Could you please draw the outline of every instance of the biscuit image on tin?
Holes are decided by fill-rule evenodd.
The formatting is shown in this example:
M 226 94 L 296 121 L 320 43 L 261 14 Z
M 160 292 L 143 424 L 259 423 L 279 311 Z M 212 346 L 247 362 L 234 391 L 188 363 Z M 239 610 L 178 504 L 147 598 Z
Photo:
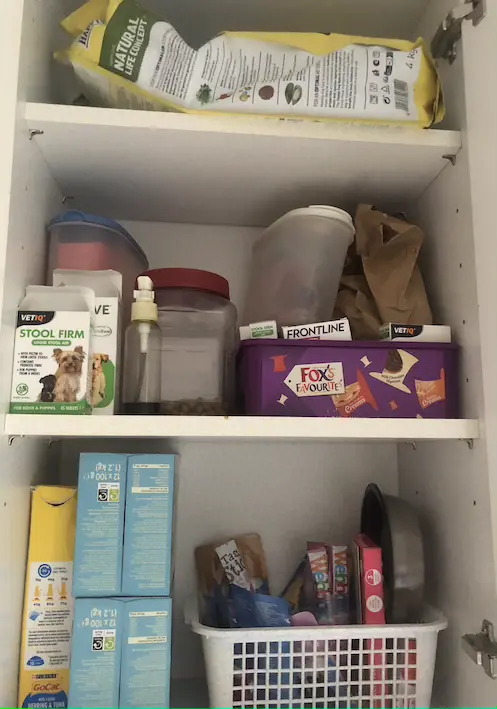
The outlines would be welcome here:
M 401 349 L 397 350 L 389 350 L 384 367 L 383 372 L 369 372 L 370 376 L 398 390 L 409 394 L 413 392 L 404 383 L 405 378 L 414 365 L 419 361 L 417 357 L 404 350 Z
M 403 361 L 401 356 L 398 350 L 390 350 L 387 357 L 387 360 L 384 367 L 385 371 L 392 373 L 398 373 L 402 371 L 403 365 Z
M 446 397 L 446 392 L 445 371 L 442 367 L 439 379 L 430 381 L 415 380 L 415 384 L 416 392 L 420 406 L 424 409 L 440 401 L 445 401 Z

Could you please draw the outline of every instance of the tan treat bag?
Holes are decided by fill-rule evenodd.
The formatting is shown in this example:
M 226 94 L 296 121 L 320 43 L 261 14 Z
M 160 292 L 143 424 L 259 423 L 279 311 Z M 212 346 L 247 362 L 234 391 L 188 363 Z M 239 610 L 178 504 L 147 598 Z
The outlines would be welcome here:
M 255 590 L 268 583 L 268 574 L 266 561 L 262 545 L 262 540 L 258 534 L 247 534 L 233 537 L 242 559 L 245 568 Z M 213 586 L 222 584 L 226 579 L 225 571 L 216 550 L 227 542 L 223 541 L 218 543 L 207 544 L 196 548 L 195 553 L 199 590 L 203 593 L 210 593 Z
M 376 210 L 371 205 L 359 205 L 355 219 L 356 232 L 355 249 L 362 262 L 362 273 L 345 274 L 342 278 L 340 291 L 337 301 L 336 312 L 350 319 L 354 339 L 378 339 L 380 325 L 387 322 L 428 325 L 433 322 L 422 276 L 417 263 L 424 236 L 420 228 Z M 357 272 L 357 259 L 354 263 Z
M 378 339 L 380 328 L 382 324 L 377 308 L 365 277 L 361 272 L 361 274 L 343 275 L 342 278 L 333 316 L 335 318 L 348 317 L 353 339 L 358 340 L 371 340 Z

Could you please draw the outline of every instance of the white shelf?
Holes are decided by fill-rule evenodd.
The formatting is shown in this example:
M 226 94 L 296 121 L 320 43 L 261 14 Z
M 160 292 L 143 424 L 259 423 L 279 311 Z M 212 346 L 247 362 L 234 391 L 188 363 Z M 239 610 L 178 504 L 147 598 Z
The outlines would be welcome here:
M 479 425 L 476 419 L 395 419 L 325 418 L 249 417 L 139 416 L 116 416 L 110 417 L 58 415 L 29 415 L 7 414 L 5 432 L 9 436 L 47 437 L 53 439 L 68 437 L 108 438 L 112 437 L 135 438 L 231 439 L 362 441 L 411 441 L 457 439 L 475 439 L 479 437 Z
M 206 116 L 26 103 L 25 116 L 29 129 L 44 133 L 33 135 L 64 195 L 75 198 L 68 205 L 122 219 L 152 221 L 265 226 L 290 209 L 314 203 L 334 204 L 352 210 L 360 200 L 387 208 L 402 207 L 418 198 L 448 162 L 444 156 L 456 155 L 461 148 L 461 134 L 455 131 L 356 126 L 310 121 L 280 120 L 271 118 Z

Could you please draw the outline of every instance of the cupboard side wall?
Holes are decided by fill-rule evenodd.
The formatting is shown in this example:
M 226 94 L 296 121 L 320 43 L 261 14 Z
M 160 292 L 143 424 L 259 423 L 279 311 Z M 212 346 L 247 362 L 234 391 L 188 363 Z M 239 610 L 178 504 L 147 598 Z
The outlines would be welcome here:
M 27 128 L 18 118 L 18 92 L 22 91 L 30 67 L 19 63 L 23 3 L 17 0 L 2 2 L 2 21 L 0 25 L 0 84 L 2 88 L 2 108 L 0 121 L 0 301 L 2 312 L 0 331 L 0 369 L 3 373 L 0 383 L 0 424 L 2 428 L 9 400 L 15 316 L 16 307 L 27 283 L 42 282 L 46 254 L 45 249 L 44 225 L 46 218 L 59 208 L 61 197 L 36 146 L 29 139 Z M 29 521 L 30 486 L 38 482 L 54 482 L 46 465 L 48 446 L 46 442 L 15 439 L 10 443 L 4 434 L 0 439 L 0 458 L 2 462 L 0 476 L 0 623 L 3 632 L 0 650 L 1 681 L 0 686 L 0 706 L 16 706 L 21 619 Z
M 495 620 L 496 596 L 494 551 L 492 545 L 491 489 L 489 475 L 492 470 L 489 442 L 485 435 L 471 450 L 466 442 L 420 443 L 415 451 L 408 446 L 399 445 L 399 482 L 401 494 L 420 510 L 426 541 L 428 594 L 432 603 L 441 608 L 448 617 L 450 627 L 440 635 L 433 706 L 492 706 L 495 702 L 495 683 L 465 655 L 461 647 L 461 635 L 479 631 L 483 617 Z M 467 126 L 463 76 L 463 50 L 459 45 L 457 61 L 452 65 L 442 64 L 442 72 L 452 120 L 463 129 L 463 150 L 458 154 L 456 166 L 448 165 L 417 203 L 416 218 L 427 234 L 422 262 L 436 322 L 451 324 L 456 341 L 461 345 L 461 366 L 460 389 L 463 415 L 481 418 L 485 427 L 488 410 L 483 391 L 490 392 L 485 361 L 486 346 L 482 328 L 483 298 L 490 308 L 497 295 L 493 291 L 496 276 L 488 274 L 483 284 L 481 265 L 475 263 L 475 243 L 477 256 L 480 232 L 473 233 L 476 203 L 471 200 L 469 154 L 473 137 Z M 494 265 L 486 253 L 487 272 Z M 495 387 L 490 398 L 495 399 Z M 496 365 L 488 362 L 493 371 Z

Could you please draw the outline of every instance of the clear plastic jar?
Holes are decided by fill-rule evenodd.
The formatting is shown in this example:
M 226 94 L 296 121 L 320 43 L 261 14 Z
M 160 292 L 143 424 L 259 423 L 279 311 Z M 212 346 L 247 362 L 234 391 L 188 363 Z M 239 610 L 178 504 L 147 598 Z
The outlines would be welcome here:
M 221 415 L 233 411 L 235 391 L 235 360 L 238 347 L 237 312 L 229 297 L 229 284 L 223 277 L 210 272 L 193 269 L 170 268 L 151 270 L 146 273 L 153 280 L 159 312 L 159 323 L 162 333 L 161 404 L 161 413 L 176 415 Z
M 300 325 L 331 320 L 348 248 L 353 241 L 355 232 L 351 215 L 338 208 L 329 206 L 312 206 L 294 210 L 281 217 L 262 234 L 254 245 L 244 324 L 274 319 L 279 326 Z

